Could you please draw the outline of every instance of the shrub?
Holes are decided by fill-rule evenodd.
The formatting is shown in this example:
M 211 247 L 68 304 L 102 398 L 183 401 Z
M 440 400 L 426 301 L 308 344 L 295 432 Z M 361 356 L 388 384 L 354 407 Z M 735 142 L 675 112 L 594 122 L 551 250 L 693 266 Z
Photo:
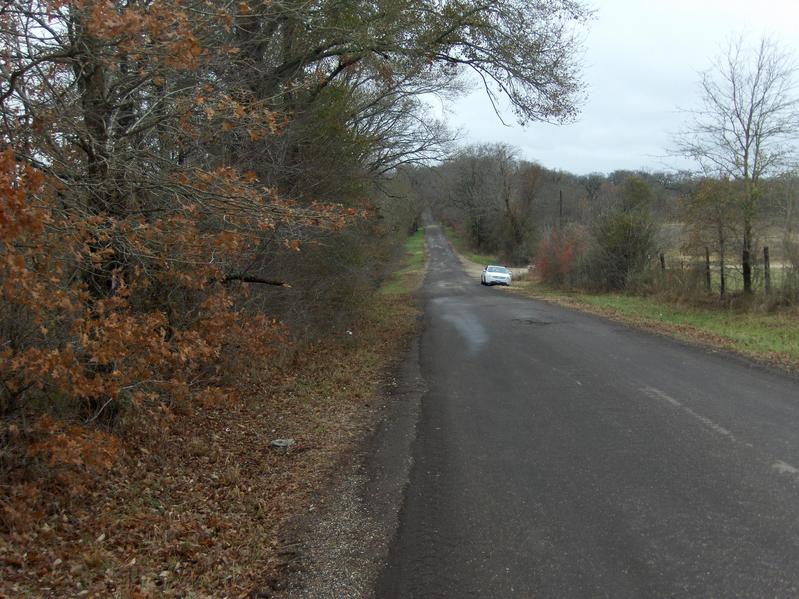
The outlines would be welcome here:
M 605 291 L 616 291 L 626 289 L 631 279 L 645 270 L 649 265 L 655 252 L 655 226 L 647 214 L 617 212 L 605 216 L 599 219 L 594 228 L 592 242 L 584 258 L 581 262 L 578 276 L 581 285 L 592 290 Z
M 555 285 L 562 285 L 569 282 L 577 260 L 585 248 L 580 231 L 574 228 L 566 229 L 554 228 L 544 232 L 538 244 L 535 262 L 536 270 L 543 282 Z

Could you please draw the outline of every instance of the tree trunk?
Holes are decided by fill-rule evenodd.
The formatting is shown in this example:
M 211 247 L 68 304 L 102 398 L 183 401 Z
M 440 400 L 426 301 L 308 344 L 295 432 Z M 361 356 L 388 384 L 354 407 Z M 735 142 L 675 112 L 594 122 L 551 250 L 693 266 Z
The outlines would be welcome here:
M 86 196 L 86 206 L 90 214 L 117 216 L 122 213 L 119 190 L 115 184 L 115 174 L 112 170 L 113 158 L 109 127 L 111 109 L 107 95 L 110 73 L 102 58 L 103 44 L 90 33 L 88 26 L 88 9 L 73 8 L 72 19 L 71 43 L 82 50 L 73 65 L 80 102 L 80 116 L 83 126 L 79 133 L 86 162 L 82 183 L 93 191 Z M 80 272 L 90 294 L 95 298 L 110 297 L 114 292 L 113 271 L 120 266 L 117 258 L 111 257 L 88 265 Z M 92 251 L 99 253 L 109 251 L 108 242 L 91 240 L 87 244 Z
M 763 248 L 764 260 L 764 286 L 765 294 L 770 294 L 771 290 L 770 265 L 769 249 L 767 245 Z
M 752 275 L 751 252 L 752 248 L 751 229 L 751 224 L 747 221 L 744 226 L 741 263 L 742 267 L 743 281 L 743 290 L 745 294 L 751 294 L 752 290 Z
M 718 230 L 719 249 L 720 289 L 720 298 L 724 299 L 726 292 L 726 284 L 725 261 L 725 238 L 723 226 L 719 225 Z

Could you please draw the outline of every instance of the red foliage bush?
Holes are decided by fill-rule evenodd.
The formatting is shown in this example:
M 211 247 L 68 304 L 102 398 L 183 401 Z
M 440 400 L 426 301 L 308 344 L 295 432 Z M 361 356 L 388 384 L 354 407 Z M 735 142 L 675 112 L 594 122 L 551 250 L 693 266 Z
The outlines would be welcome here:
M 555 228 L 547 231 L 539 242 L 535 261 L 536 271 L 543 282 L 556 285 L 564 284 L 573 270 L 577 260 L 584 249 L 584 245 L 578 231 L 570 229 L 564 229 Z

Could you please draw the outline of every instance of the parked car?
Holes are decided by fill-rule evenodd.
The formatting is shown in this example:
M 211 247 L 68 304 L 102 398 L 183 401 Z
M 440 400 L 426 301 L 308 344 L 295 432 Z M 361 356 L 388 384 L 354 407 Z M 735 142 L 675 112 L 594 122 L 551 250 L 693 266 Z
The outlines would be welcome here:
M 486 285 L 502 284 L 503 285 L 510 285 L 512 280 L 512 274 L 505 266 L 487 265 L 481 273 L 481 284 Z

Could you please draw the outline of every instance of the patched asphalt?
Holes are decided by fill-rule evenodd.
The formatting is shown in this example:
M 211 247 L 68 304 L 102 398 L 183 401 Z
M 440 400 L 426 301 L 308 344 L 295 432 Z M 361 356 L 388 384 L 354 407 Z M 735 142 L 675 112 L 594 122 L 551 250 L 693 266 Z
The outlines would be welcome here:
M 481 286 L 478 279 L 466 275 L 437 225 L 427 226 L 430 263 L 424 286 L 425 328 L 420 345 L 420 367 L 426 386 L 411 452 L 412 464 L 396 533 L 375 593 L 377 597 L 785 597 L 799 596 L 799 380 L 723 353 L 694 347 L 588 315 Z

